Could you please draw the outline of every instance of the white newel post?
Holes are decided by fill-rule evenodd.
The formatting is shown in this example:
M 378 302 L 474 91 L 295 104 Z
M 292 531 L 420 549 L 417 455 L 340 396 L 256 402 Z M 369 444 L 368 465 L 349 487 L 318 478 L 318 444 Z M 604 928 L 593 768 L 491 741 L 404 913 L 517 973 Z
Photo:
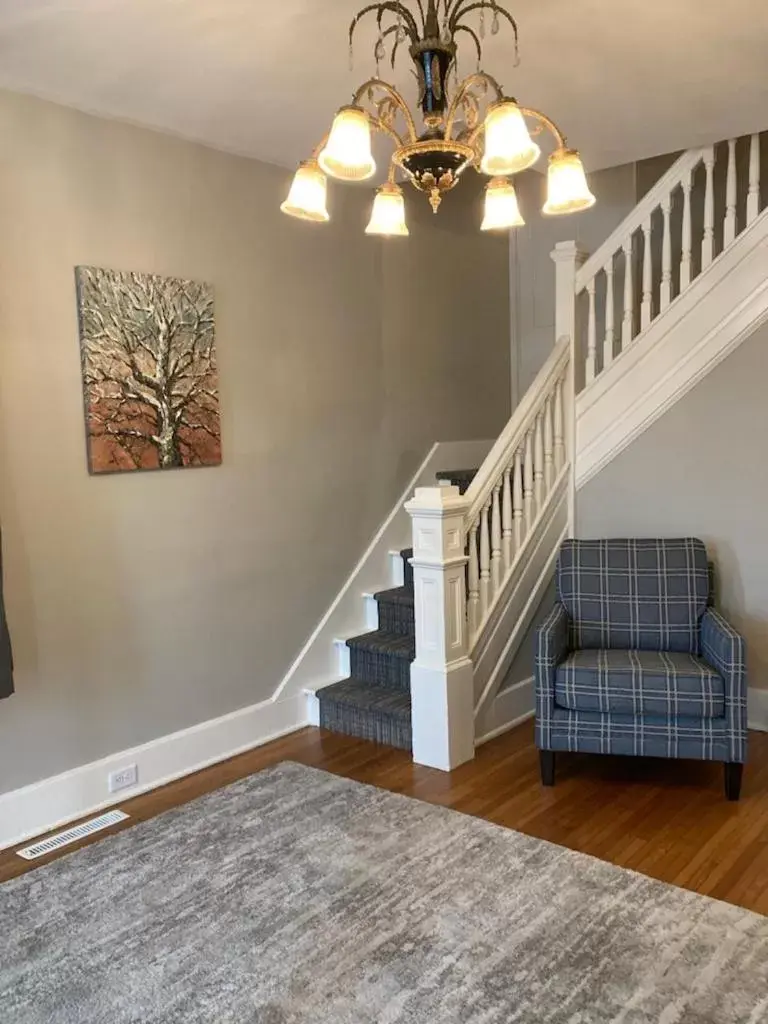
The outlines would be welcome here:
M 575 426 L 575 400 L 577 384 L 577 360 L 579 356 L 577 343 L 576 310 L 576 274 L 589 255 L 575 241 L 557 243 L 550 256 L 555 264 L 556 282 L 555 335 L 556 341 L 567 336 L 570 340 L 570 356 L 563 388 L 563 417 L 565 458 L 570 461 L 570 474 L 568 492 L 568 519 L 569 535 L 574 536 L 576 495 L 575 484 L 575 453 L 576 449 Z M 587 370 L 587 382 L 591 379 Z
M 468 647 L 465 583 L 465 571 L 468 559 L 465 553 L 465 518 L 468 505 L 455 486 L 416 489 L 415 496 L 405 506 L 412 520 L 414 597 L 416 636 L 415 659 L 411 666 L 411 683 L 413 758 L 416 763 L 448 771 L 474 758 L 474 701 L 472 664 L 467 655 Z

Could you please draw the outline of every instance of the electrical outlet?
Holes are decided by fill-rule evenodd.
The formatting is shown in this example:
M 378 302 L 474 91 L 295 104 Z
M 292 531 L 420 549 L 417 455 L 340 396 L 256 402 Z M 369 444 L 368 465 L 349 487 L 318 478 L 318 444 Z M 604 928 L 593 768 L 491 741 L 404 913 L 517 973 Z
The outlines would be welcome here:
M 138 783 L 138 769 L 136 764 L 131 764 L 123 768 L 109 773 L 108 780 L 108 786 L 109 792 L 113 792 L 134 786 Z

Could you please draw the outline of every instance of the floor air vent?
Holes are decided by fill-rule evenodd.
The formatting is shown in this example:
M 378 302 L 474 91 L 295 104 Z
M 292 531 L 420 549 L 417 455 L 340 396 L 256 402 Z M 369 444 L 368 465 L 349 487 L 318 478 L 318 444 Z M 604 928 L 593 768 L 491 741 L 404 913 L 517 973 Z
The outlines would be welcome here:
M 120 810 L 112 810 L 64 831 L 55 834 L 23 849 L 17 851 L 17 855 L 28 860 L 36 859 L 83 838 L 127 819 L 130 815 Z

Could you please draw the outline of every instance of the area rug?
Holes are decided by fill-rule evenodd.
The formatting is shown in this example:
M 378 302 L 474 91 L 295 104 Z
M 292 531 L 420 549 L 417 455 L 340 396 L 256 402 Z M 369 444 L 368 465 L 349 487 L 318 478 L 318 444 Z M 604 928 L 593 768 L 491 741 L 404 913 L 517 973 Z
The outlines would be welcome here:
M 492 824 L 292 763 L 283 763 L 0 886 L 0 1021 L 4 1024 L 424 1024 L 651 1024 L 759 1024 L 768 1020 L 768 918 L 688 892 Z

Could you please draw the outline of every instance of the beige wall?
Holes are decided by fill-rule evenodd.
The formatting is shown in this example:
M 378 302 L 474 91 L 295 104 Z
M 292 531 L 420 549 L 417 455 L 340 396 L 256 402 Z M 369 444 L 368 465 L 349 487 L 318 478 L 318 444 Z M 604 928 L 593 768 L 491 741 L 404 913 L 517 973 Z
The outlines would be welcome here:
M 384 243 L 363 236 L 370 197 L 366 189 L 333 189 L 331 225 L 317 228 L 286 219 L 276 209 L 289 182 L 289 172 L 6 92 L 0 95 L 0 496 L 7 606 L 16 659 L 16 696 L 0 704 L 0 792 L 269 697 L 432 441 L 495 436 L 509 413 L 507 245 L 483 237 L 457 217 L 414 223 L 412 238 Z M 224 460 L 220 468 L 91 478 L 86 469 L 73 267 L 83 263 L 196 278 L 214 284 Z M 483 311 L 477 321 L 464 310 L 475 293 Z
M 718 605 L 747 639 L 749 685 L 768 689 L 768 545 L 765 510 L 768 505 L 768 466 L 765 455 L 768 432 L 767 372 L 768 368 L 768 326 L 763 326 L 579 491 L 577 502 L 577 533 L 581 537 L 697 535 L 703 539 L 717 568 Z

